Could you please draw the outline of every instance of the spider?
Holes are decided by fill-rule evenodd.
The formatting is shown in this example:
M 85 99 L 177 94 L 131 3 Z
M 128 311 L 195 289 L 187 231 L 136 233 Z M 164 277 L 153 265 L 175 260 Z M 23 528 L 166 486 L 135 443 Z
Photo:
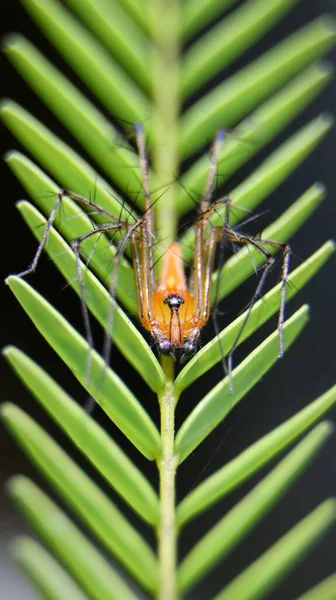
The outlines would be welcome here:
M 79 205 L 106 218 L 107 222 L 96 224 L 93 229 L 73 241 L 71 245 L 76 256 L 77 274 L 81 289 L 82 309 L 90 347 L 92 343 L 88 312 L 84 299 L 83 279 L 80 264 L 80 246 L 85 240 L 94 235 L 122 233 L 113 261 L 110 285 L 111 297 L 116 295 L 118 263 L 128 244 L 131 248 L 139 320 L 144 328 L 149 331 L 157 346 L 159 353 L 169 355 L 178 361 L 186 360 L 195 354 L 201 331 L 212 314 L 211 299 L 216 251 L 231 246 L 245 246 L 254 248 L 264 256 L 265 262 L 262 274 L 240 329 L 228 355 L 223 362 L 225 373 L 229 376 L 230 388 L 232 393 L 232 356 L 255 303 L 261 295 L 265 280 L 275 261 L 273 257 L 264 246 L 271 246 L 283 252 L 280 307 L 278 321 L 279 343 L 279 358 L 284 355 L 283 329 L 287 282 L 289 270 L 290 246 L 277 241 L 243 235 L 231 228 L 229 223 L 231 204 L 229 199 L 212 200 L 219 157 L 224 138 L 224 130 L 219 130 L 211 147 L 208 176 L 204 192 L 197 209 L 197 215 L 194 227 L 194 258 L 188 283 L 180 244 L 176 241 L 170 244 L 164 253 L 161 274 L 157 283 L 154 270 L 156 240 L 154 211 L 149 182 L 149 166 L 143 127 L 139 122 L 135 128 L 144 199 L 144 212 L 131 223 L 119 219 L 94 202 L 68 190 L 61 190 L 48 219 L 44 233 L 32 263 L 28 269 L 18 275 L 23 277 L 35 271 L 59 206 L 65 194 Z M 211 226 L 211 215 L 223 208 L 223 225 Z M 104 358 L 108 365 L 111 346 L 111 336 L 106 334 Z M 112 314 L 106 327 L 107 332 L 112 331 Z

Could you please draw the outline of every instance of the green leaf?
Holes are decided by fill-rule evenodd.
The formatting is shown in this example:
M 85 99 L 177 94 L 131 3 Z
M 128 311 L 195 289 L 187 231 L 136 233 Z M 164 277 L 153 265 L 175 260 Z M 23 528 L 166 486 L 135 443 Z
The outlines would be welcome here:
M 224 418 L 233 408 L 270 368 L 276 362 L 278 354 L 278 334 L 276 330 L 244 360 L 233 372 L 232 376 L 233 382 L 233 394 L 230 395 L 229 382 L 227 377 L 213 388 L 198 404 L 184 422 L 176 435 L 176 452 L 181 462 L 219 425 Z M 308 318 L 308 306 L 303 306 L 284 324 L 285 349 L 289 347 L 299 334 L 306 323 Z
M 264 99 L 268 97 L 293 77 L 302 69 L 330 49 L 335 39 L 336 33 L 332 17 L 327 16 L 316 20 L 292 35 L 249 65 L 238 72 L 205 96 L 185 112 L 181 119 L 180 140 L 179 149 L 182 158 L 186 158 L 195 151 L 220 128 L 231 126 L 242 118 Z
M 177 522 L 179 526 L 183 525 L 191 519 L 208 508 L 217 501 L 221 499 L 246 480 L 281 452 L 336 403 L 336 385 L 324 394 L 292 417 L 253 444 L 238 456 L 205 480 L 184 498 L 177 509 Z
M 181 76 L 182 93 L 184 97 L 189 96 L 199 88 L 219 71 L 221 71 L 255 42 L 261 38 L 270 29 L 289 11 L 297 4 L 299 0 L 273 0 L 269 3 L 265 4 L 264 0 L 246 0 L 239 8 L 200 37 L 187 51 L 182 59 Z
M 226 355 L 232 348 L 248 311 L 245 311 L 199 351 L 195 357 L 191 359 L 176 378 L 175 385 L 178 390 L 183 390 L 194 382 L 197 378 L 206 373 L 216 364 L 222 360 L 222 354 Z M 287 283 L 286 301 L 290 300 L 319 270 L 335 251 L 334 241 L 330 241 L 325 244 L 294 271 L 290 274 Z M 258 329 L 273 315 L 280 309 L 280 300 L 281 282 L 274 287 L 254 305 L 249 318 L 238 340 L 238 346 L 249 337 Z
M 97 163 L 117 185 L 126 190 L 128 186 L 135 191 L 141 188 L 138 170 L 138 158 L 131 148 L 127 147 L 125 140 L 121 140 L 119 135 L 106 117 L 57 69 L 29 42 L 20 35 L 12 35 L 6 40 L 4 50 L 14 66 L 36 93 L 70 131 Z M 13 103 L 8 104 L 9 109 L 17 110 Z M 22 121 L 27 113 L 22 112 Z M 74 163 L 77 157 L 73 152 Z M 75 185 L 73 181 L 68 187 Z M 82 163 L 80 158 L 77 163 Z
M 52 556 L 38 543 L 34 540 L 26 536 L 21 536 L 14 539 L 11 545 L 12 553 L 15 561 L 26 574 L 36 587 L 47 600 L 63 600 L 66 598 L 73 600 L 88 600 L 88 596 L 84 594 L 75 582 Z
M 111 53 L 117 61 L 145 91 L 150 91 L 150 71 L 148 68 L 149 58 L 149 41 L 141 30 L 121 7 L 116 1 L 112 3 L 107 0 L 66 0 L 67 4 L 75 11 L 86 25 L 104 45 Z
M 185 0 L 182 4 L 182 34 L 185 39 L 189 38 L 200 29 L 220 15 L 238 0 Z
M 333 119 L 328 115 L 322 115 L 309 123 L 273 152 L 260 166 L 255 169 L 247 179 L 233 190 L 230 195 L 233 205 L 230 215 L 230 225 L 233 226 L 246 215 L 247 210 L 252 211 L 282 183 L 320 142 L 333 125 Z M 187 250 L 194 246 L 194 229 L 190 228 L 181 238 L 185 258 L 190 258 L 191 252 Z M 220 207 L 211 218 L 211 226 L 223 226 L 224 210 Z M 312 186 L 307 193 L 313 193 L 314 188 Z M 240 206 L 244 210 L 237 210 Z
M 8 488 L 10 495 L 33 528 L 61 561 L 69 572 L 75 578 L 90 597 L 99 600 L 135 600 L 139 597 L 133 593 L 122 579 L 87 539 L 62 511 L 30 480 L 22 476 L 16 476 L 9 481 Z
M 155 575 L 156 571 L 156 559 L 150 547 L 100 489 L 76 464 L 44 430 L 24 412 L 13 404 L 7 403 L 1 406 L 1 415 L 6 425 L 28 456 L 55 488 L 72 509 L 94 533 L 104 545 L 129 571 L 146 589 L 153 589 L 156 583 Z M 89 435 L 89 427 L 86 434 Z
M 108 292 L 86 266 L 81 261 L 81 266 L 85 295 L 84 299 L 89 309 L 104 328 L 108 320 L 108 316 L 112 310 L 113 325 L 112 336 L 113 341 L 128 361 L 139 373 L 146 382 L 154 391 L 158 391 L 164 387 L 165 379 L 162 369 L 153 352 L 140 333 L 117 303 L 113 300 Z M 66 279 L 75 290 L 80 296 L 80 287 L 77 279 L 76 260 L 74 253 L 58 233 L 52 228 L 49 233 L 46 251 Z M 27 202 L 20 202 L 18 206 L 23 218 L 39 241 L 41 240 L 44 230 L 45 220 L 39 212 Z
M 49 216 L 60 190 L 55 183 L 37 166 L 22 154 L 13 152 L 6 156 L 7 163 L 32 198 L 45 214 Z M 92 229 L 92 222 L 80 206 L 65 196 L 62 201 L 62 206 L 55 215 L 54 225 L 69 243 Z M 101 236 L 98 240 L 94 235 L 81 244 L 81 248 L 85 255 L 90 258 L 90 268 L 94 269 L 103 283 L 110 288 L 111 266 L 116 250 L 105 236 Z M 132 314 L 137 314 L 137 307 L 135 295 L 134 273 L 129 263 L 122 256 L 119 262 L 117 296 Z M 27 263 L 21 267 L 27 269 Z M 38 231 L 33 233 L 38 236 Z
M 335 573 L 324 580 L 304 594 L 296 600 L 335 600 L 336 578 L 336 573 Z
M 75 376 L 111 419 L 146 457 L 151 460 L 157 457 L 160 452 L 160 436 L 155 426 L 142 406 L 126 386 L 110 368 L 106 368 L 103 358 L 94 351 L 91 352 L 91 372 L 90 381 L 87 383 L 87 365 L 89 348 L 88 344 L 55 309 L 23 280 L 12 276 L 7 281 L 11 289 L 39 331 L 71 370 Z
M 330 130 L 334 123 L 333 117 L 328 114 L 323 114 L 317 118 L 314 119 L 296 133 L 278 148 L 241 184 L 232 192 L 232 200 L 234 205 L 242 205 L 246 209 L 252 210 L 290 175 L 315 148 Z
M 219 157 L 219 169 L 221 186 L 242 165 L 289 123 L 328 83 L 332 75 L 332 67 L 326 62 L 315 64 L 307 68 L 284 87 L 261 105 L 235 128 L 233 134 L 227 133 L 223 148 Z M 177 207 L 180 215 L 188 209 L 189 202 L 186 197 L 185 188 L 197 197 L 202 194 L 205 186 L 209 170 L 209 160 L 208 155 L 204 155 L 199 160 L 195 161 L 188 171 L 181 178 L 181 188 L 177 195 Z
M 146 120 L 149 114 L 150 107 L 147 99 L 144 95 L 93 35 L 59 3 L 52 0 L 21 0 L 24 6 L 51 42 L 64 57 L 83 80 L 91 91 L 95 93 L 97 97 L 113 114 L 117 114 L 121 118 L 133 122 Z
M 179 592 L 184 592 L 193 585 L 221 560 L 236 546 L 282 497 L 314 457 L 333 431 L 333 426 L 327 422 L 320 424 L 311 432 L 257 485 L 197 543 L 182 562 L 178 571 Z M 335 506 L 333 506 L 334 517 L 336 515 Z
M 302 520 L 222 591 L 213 600 L 231 600 L 235 598 L 242 600 L 260 600 L 274 588 L 281 579 L 285 576 L 305 557 L 334 523 L 336 519 L 336 500 L 327 500 Z M 335 596 L 335 589 L 336 577 L 334 576 L 326 580 L 327 585 L 320 588 L 318 595 L 304 595 L 300 600 L 333 600 Z
M 148 29 L 148 13 L 147 8 L 141 0 L 119 0 L 120 4 L 122 4 L 129 13 L 136 21 L 139 25 L 140 24 L 145 31 Z
M 97 172 L 71 148 L 23 108 L 11 100 L 2 103 L 1 113 L 5 124 L 26 148 L 57 181 L 60 186 L 88 198 L 94 194 L 96 203 L 116 216 L 120 216 L 122 201 L 108 183 L 100 177 L 97 177 Z M 128 211 L 127 204 L 125 207 Z
M 158 497 L 149 483 L 140 471 L 105 431 L 42 369 L 26 355 L 15 347 L 8 347 L 2 352 L 16 373 L 47 412 L 105 478 L 108 482 L 145 521 L 154 524 L 158 522 L 159 506 Z

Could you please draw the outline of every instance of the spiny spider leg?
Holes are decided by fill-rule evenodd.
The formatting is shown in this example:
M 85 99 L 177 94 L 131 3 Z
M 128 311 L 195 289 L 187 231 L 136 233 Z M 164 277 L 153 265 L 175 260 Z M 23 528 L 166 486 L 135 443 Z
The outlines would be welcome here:
M 48 218 L 44 232 L 32 262 L 29 268 L 15 275 L 22 278 L 30 274 L 34 273 L 36 269 L 43 250 L 48 238 L 49 233 L 54 221 L 58 208 L 61 204 L 63 197 L 63 189 L 58 195 L 55 203 Z
M 209 173 L 205 191 L 200 204 L 199 214 L 195 226 L 195 245 L 194 268 L 196 284 L 195 292 L 195 298 L 202 296 L 201 306 L 202 310 L 198 314 L 201 320 L 200 325 L 205 324 L 209 317 L 210 307 L 210 298 L 211 282 L 208 277 L 212 275 L 216 249 L 219 245 L 219 272 L 225 262 L 225 250 L 229 244 L 256 248 L 266 258 L 263 273 L 250 303 L 243 322 L 231 348 L 227 356 L 226 362 L 219 335 L 219 329 L 216 316 L 216 306 L 212 313 L 215 331 L 219 341 L 224 373 L 229 377 L 229 392 L 233 394 L 232 373 L 232 358 L 240 338 L 249 318 L 254 305 L 260 296 L 266 280 L 275 260 L 263 246 L 268 245 L 281 249 L 283 254 L 281 296 L 278 322 L 279 342 L 279 358 L 284 355 L 283 329 L 286 295 L 286 288 L 289 270 L 289 263 L 291 251 L 289 245 L 272 240 L 251 237 L 237 233 L 229 225 L 231 203 L 230 199 L 221 199 L 211 203 L 211 200 L 221 140 L 224 134 L 220 131 L 211 150 Z M 221 206 L 225 206 L 224 226 L 211 227 L 206 236 L 206 229 L 210 222 L 210 218 Z M 218 297 L 219 287 L 219 279 L 217 277 L 215 298 Z M 195 343 L 199 334 L 198 330 L 193 340 Z
M 242 324 L 231 348 L 227 356 L 227 369 L 229 380 L 229 386 L 230 396 L 233 392 L 232 373 L 232 362 L 233 354 L 238 344 L 240 338 L 247 323 L 253 308 L 259 298 L 261 297 L 263 288 L 268 275 L 275 262 L 275 258 L 262 246 L 267 245 L 282 249 L 283 257 L 282 268 L 280 305 L 278 321 L 279 347 L 279 358 L 283 358 L 284 352 L 283 327 L 285 316 L 286 289 L 289 271 L 289 265 L 291 250 L 290 245 L 272 240 L 260 238 L 256 238 L 242 235 L 236 232 L 226 223 L 222 228 L 216 228 L 219 234 L 225 242 L 237 244 L 237 245 L 249 247 L 250 245 L 257 249 L 266 258 L 266 262 L 263 268 L 263 273 L 251 300 L 249 306 Z

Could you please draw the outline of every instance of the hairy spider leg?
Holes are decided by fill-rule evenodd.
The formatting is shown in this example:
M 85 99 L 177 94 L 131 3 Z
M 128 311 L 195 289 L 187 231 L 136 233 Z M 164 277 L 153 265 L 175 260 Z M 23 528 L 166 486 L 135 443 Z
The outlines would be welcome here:
M 227 355 L 227 365 L 219 335 L 219 331 L 216 318 L 216 305 L 212 313 L 215 329 L 219 341 L 224 374 L 228 375 L 230 395 L 233 393 L 232 372 L 232 361 L 234 352 L 255 304 L 260 297 L 267 277 L 275 262 L 274 257 L 262 246 L 266 245 L 282 250 L 283 257 L 282 266 L 280 307 L 278 321 L 279 345 L 279 358 L 283 358 L 284 352 L 283 327 L 285 317 L 286 289 L 288 279 L 291 250 L 289 245 L 277 241 L 243 235 L 236 232 L 231 228 L 229 222 L 232 203 L 230 199 L 222 199 L 212 202 L 213 191 L 219 155 L 225 133 L 224 131 L 219 131 L 215 139 L 210 156 L 210 163 L 207 183 L 199 208 L 199 215 L 195 225 L 194 275 L 195 275 L 194 296 L 198 309 L 199 320 L 193 341 L 196 344 L 201 329 L 208 320 L 211 309 L 210 304 L 210 297 L 216 250 L 219 244 L 222 255 L 219 271 L 225 263 L 224 252 L 226 247 L 231 244 L 256 248 L 266 259 L 262 275 L 251 300 L 244 319 L 230 350 Z M 211 227 L 210 231 L 206 233 L 211 215 L 223 206 L 225 207 L 224 220 L 224 226 Z M 217 287 L 220 281 L 217 277 Z
M 243 247 L 251 245 L 253 247 L 265 257 L 266 261 L 263 267 L 263 272 L 250 302 L 243 321 L 227 356 L 227 366 L 225 365 L 229 379 L 229 390 L 231 395 L 233 391 L 232 373 L 233 367 L 233 354 L 238 345 L 239 341 L 247 323 L 253 308 L 256 303 L 262 296 L 262 291 L 267 277 L 275 263 L 275 259 L 264 247 L 264 245 L 283 250 L 282 251 L 283 258 L 282 263 L 280 305 L 278 321 L 279 347 L 278 357 L 282 358 L 284 354 L 283 325 L 285 318 L 286 290 L 288 278 L 291 249 L 289 245 L 287 244 L 259 237 L 257 238 L 240 234 L 236 232 L 232 229 L 226 220 L 222 227 L 216 227 L 218 240 L 224 246 L 228 244 L 239 245 Z

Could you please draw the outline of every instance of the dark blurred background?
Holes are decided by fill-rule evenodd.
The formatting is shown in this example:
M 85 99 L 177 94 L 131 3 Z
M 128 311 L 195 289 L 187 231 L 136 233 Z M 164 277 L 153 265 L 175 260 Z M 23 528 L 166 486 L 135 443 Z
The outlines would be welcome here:
M 335 379 L 335 318 L 336 296 L 335 272 L 336 260 L 334 256 L 322 270 L 287 306 L 288 317 L 306 301 L 311 307 L 311 318 L 304 332 L 287 353 L 217 429 L 181 467 L 178 480 L 180 498 L 197 482 L 207 476 L 255 441 L 301 409 L 331 386 Z M 335 460 L 336 436 L 333 436 L 318 457 L 281 502 L 231 555 L 190 597 L 198 599 L 209 598 L 323 500 L 336 494 Z M 291 242 L 294 252 L 292 268 L 296 267 L 328 239 L 335 236 L 336 209 L 335 131 L 332 131 L 302 165 L 261 206 L 271 211 L 261 219 L 261 227 L 272 221 L 317 180 L 325 182 L 329 197 Z M 1 284 L 1 345 L 14 344 L 25 351 L 48 371 L 79 402 L 85 401 L 85 393 L 39 335 L 6 286 Z M 2 165 L 3 172 L 2 187 L 5 218 L 2 222 L 1 282 L 8 274 L 18 272 L 27 267 L 36 249 L 36 243 L 15 210 L 15 201 L 26 197 L 25 192 L 6 166 Z M 1 492 L 0 582 L 4 598 L 31 600 L 37 597 L 10 561 L 8 545 L 12 536 L 29 530 L 5 495 Z M 272 600 L 292 599 L 335 570 L 335 528 L 271 596 Z M 47 417 L 3 360 L 1 365 L 2 399 L 17 403 L 47 429 L 109 493 L 117 504 L 124 508 L 121 501 L 106 485 Z M 259 55 L 268 48 L 323 12 L 332 12 L 335 8 L 335 1 L 306 0 L 300 4 L 250 51 L 213 81 L 212 85 Z M 78 144 L 23 81 L 5 58 L 1 56 L 3 95 L 15 99 L 85 157 Z M 64 283 L 56 270 L 45 256 L 36 275 L 29 281 L 82 332 L 83 330 L 77 297 Z M 93 97 L 49 44 L 18 2 L 14 1 L 2 4 L 3 32 L 19 31 L 28 37 L 94 101 Z M 334 81 L 302 114 L 235 176 L 232 186 L 238 183 L 281 142 L 322 111 L 335 112 L 336 86 Z M 1 490 L 11 474 L 26 473 L 55 497 L 52 491 L 26 459 L 7 432 L 1 428 Z M 186 529 L 181 546 L 181 555 L 259 480 L 259 474 Z M 112 364 L 158 422 L 158 410 L 155 398 L 129 369 L 127 363 L 115 351 Z M 177 427 L 195 405 L 222 375 L 219 366 L 183 395 L 177 411 Z M 222 324 L 230 322 L 248 302 L 257 283 L 253 277 L 224 302 Z M 155 468 L 140 456 L 98 409 L 96 417 L 157 485 Z M 275 317 L 239 349 L 235 357 L 236 365 L 277 327 Z M 4 127 L 2 133 L 4 151 L 16 148 L 26 152 Z M 126 509 L 126 514 L 148 536 L 147 529 Z M 102 333 L 95 327 L 95 337 L 99 345 Z M 335 422 L 336 409 L 327 416 Z M 335 65 L 335 53 L 328 58 Z M 270 284 L 275 283 L 278 273 Z

